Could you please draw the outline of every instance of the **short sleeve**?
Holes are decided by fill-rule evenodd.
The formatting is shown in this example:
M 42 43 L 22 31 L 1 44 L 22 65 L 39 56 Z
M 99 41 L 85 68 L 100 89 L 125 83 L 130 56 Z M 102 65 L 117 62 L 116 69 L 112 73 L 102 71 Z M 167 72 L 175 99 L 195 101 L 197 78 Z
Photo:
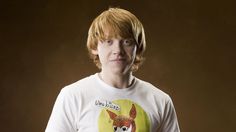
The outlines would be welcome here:
M 73 97 L 68 90 L 68 89 L 63 88 L 65 89 L 62 89 L 57 98 L 54 105 L 51 115 L 46 128 L 45 132 L 76 132 L 76 108 L 74 103 L 73 102 Z
M 169 97 L 167 101 L 166 102 L 164 109 L 163 115 L 163 119 L 161 125 L 161 126 L 158 132 L 180 132 L 180 131 L 178 123 L 177 117 L 173 103 L 170 97 Z

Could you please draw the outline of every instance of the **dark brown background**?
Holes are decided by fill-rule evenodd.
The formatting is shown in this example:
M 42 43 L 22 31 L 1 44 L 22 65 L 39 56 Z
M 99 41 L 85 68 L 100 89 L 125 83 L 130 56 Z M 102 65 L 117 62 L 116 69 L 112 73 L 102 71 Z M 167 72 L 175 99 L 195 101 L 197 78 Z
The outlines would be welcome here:
M 174 102 L 182 132 L 233 132 L 236 128 L 236 115 L 235 62 L 236 58 L 235 51 L 235 39 L 236 23 L 235 2 L 227 0 L 223 1 L 211 0 L 122 0 L 105 1 L 99 0 L 93 2 L 86 0 L 81 1 L 51 0 L 41 0 L 37 1 L 23 0 L 0 1 L 0 59 L 1 63 L 0 70 L 0 127 L 2 132 L 42 132 L 45 128 L 57 95 L 62 87 L 86 76 L 94 73 L 98 71 L 92 62 L 88 58 L 85 45 L 88 29 L 94 17 L 110 6 L 118 6 L 131 11 L 142 21 L 146 31 L 147 43 L 146 61 L 139 71 L 134 75 L 152 83 L 170 95 Z

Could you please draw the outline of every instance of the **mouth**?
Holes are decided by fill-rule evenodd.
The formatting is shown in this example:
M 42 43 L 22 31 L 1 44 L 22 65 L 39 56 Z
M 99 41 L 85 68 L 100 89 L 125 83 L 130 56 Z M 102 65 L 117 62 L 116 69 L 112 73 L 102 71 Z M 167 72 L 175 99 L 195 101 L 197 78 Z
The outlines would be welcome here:
M 118 58 L 117 59 L 113 59 L 110 61 L 118 62 L 122 62 L 126 60 L 123 58 Z
M 124 65 L 126 62 L 127 61 L 123 58 L 116 58 L 118 59 L 113 59 L 112 58 L 111 63 L 118 65 Z

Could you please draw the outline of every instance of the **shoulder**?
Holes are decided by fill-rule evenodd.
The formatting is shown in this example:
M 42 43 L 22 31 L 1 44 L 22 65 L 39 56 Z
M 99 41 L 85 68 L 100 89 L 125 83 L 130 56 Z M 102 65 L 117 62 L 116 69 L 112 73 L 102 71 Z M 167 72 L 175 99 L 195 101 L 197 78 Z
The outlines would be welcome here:
M 153 96 L 154 98 L 158 98 L 159 100 L 166 101 L 170 101 L 171 99 L 169 95 L 157 87 L 150 83 L 146 81 L 136 78 L 137 80 L 137 84 L 139 88 L 140 86 L 139 90 L 142 92 L 144 92 L 148 94 L 148 96 Z
M 77 81 L 73 83 L 68 85 L 61 89 L 61 92 L 67 94 L 72 94 L 77 93 L 81 91 L 86 90 L 86 88 L 87 88 L 94 84 L 95 80 L 95 75 L 91 75 L 89 76 L 88 76 Z

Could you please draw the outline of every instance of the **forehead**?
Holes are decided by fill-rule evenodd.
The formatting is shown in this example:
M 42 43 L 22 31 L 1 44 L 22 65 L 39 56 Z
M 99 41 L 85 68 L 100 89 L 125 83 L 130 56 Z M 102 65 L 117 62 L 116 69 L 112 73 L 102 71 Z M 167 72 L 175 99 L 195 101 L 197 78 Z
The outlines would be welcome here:
M 119 127 L 123 126 L 130 127 L 130 126 L 133 121 L 133 120 L 129 118 L 122 115 L 118 116 L 117 116 L 114 121 L 113 124 Z

